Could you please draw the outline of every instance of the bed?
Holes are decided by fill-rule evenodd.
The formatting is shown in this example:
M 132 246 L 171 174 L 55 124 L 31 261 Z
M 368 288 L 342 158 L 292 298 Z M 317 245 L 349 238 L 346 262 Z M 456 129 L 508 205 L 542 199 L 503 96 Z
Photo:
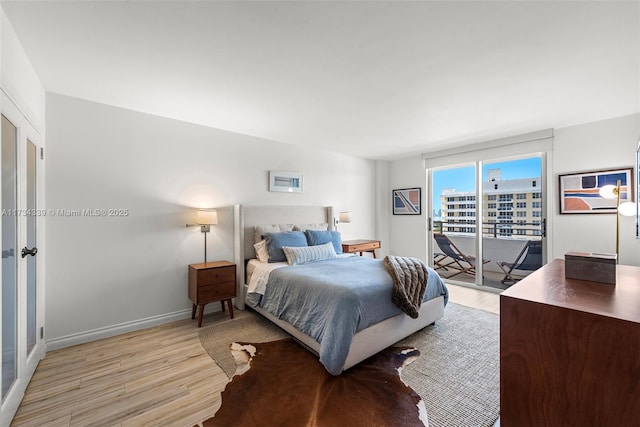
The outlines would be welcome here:
M 333 230 L 333 207 L 305 206 L 261 206 L 237 205 L 234 210 L 236 231 L 236 245 L 235 255 L 239 273 L 237 306 L 242 309 L 247 305 L 295 337 L 298 341 L 320 357 L 321 362 L 331 374 L 336 375 L 365 359 L 441 318 L 448 298 L 446 287 L 435 271 L 429 268 L 429 283 L 417 318 L 413 319 L 400 311 L 390 300 L 392 283 L 389 275 L 383 272 L 383 261 L 344 254 L 334 258 L 308 264 L 291 266 L 285 263 L 262 263 L 255 260 L 255 226 L 281 224 L 325 224 L 329 231 Z M 249 281 L 255 274 L 269 280 L 269 284 L 256 293 L 255 284 L 249 289 Z M 338 327 L 316 321 L 306 316 L 311 312 L 316 312 L 329 321 L 337 322 Z M 323 300 L 336 292 L 340 296 L 327 305 L 312 307 L 312 302 Z M 326 276 L 337 276 L 340 270 L 345 276 L 334 286 L 339 286 L 337 292 Z M 341 288 L 343 284 L 355 285 L 356 290 Z M 320 292 L 320 296 L 310 296 L 312 292 Z M 304 306 L 304 310 L 297 310 L 298 306 Z M 382 299 L 379 294 L 387 295 Z M 291 301 L 285 301 L 290 295 Z M 380 290 L 386 286 L 386 291 Z

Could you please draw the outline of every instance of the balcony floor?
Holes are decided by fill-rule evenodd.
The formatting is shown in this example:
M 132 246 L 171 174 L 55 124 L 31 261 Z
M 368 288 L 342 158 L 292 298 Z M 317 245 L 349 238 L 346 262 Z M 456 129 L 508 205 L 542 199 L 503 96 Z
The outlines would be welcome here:
M 483 285 L 476 288 L 480 289 L 485 288 L 490 288 L 502 291 L 510 287 L 514 283 L 503 284 L 501 281 L 504 276 L 504 273 L 499 273 L 485 270 L 484 275 Z M 446 271 L 442 269 L 434 269 L 447 283 L 449 278 L 452 283 L 459 282 L 464 285 L 475 286 L 475 277 L 472 275 L 464 273 L 453 276 L 458 271 L 451 271 L 453 270 Z M 525 276 L 513 275 L 516 278 L 522 279 Z

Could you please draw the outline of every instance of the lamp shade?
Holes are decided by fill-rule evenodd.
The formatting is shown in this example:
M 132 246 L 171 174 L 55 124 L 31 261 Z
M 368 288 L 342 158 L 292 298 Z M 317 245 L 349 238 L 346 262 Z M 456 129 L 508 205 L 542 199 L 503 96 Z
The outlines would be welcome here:
M 605 185 L 600 188 L 599 193 L 601 197 L 608 199 L 613 199 L 617 198 L 617 193 L 616 195 L 617 187 L 614 185 Z
M 618 208 L 618 212 L 623 216 L 634 216 L 636 213 L 636 204 L 633 202 L 625 202 L 620 204 Z
M 351 221 L 351 212 L 340 212 L 339 218 L 339 222 L 344 223 L 350 223 Z
M 197 210 L 197 225 L 213 225 L 218 224 L 217 211 L 213 210 Z

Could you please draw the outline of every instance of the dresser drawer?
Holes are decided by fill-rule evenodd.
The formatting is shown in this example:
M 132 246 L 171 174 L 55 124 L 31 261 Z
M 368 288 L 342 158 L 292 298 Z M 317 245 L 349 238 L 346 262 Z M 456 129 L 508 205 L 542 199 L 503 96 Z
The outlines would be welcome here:
M 213 285 L 203 286 L 199 286 L 198 291 L 197 304 L 216 301 L 226 299 L 232 298 L 236 296 L 236 286 L 235 282 L 226 282 Z
M 235 282 L 235 265 L 231 266 L 223 267 L 216 268 L 204 269 L 198 271 L 198 276 L 197 281 L 199 287 L 204 286 L 220 283 L 227 282 Z

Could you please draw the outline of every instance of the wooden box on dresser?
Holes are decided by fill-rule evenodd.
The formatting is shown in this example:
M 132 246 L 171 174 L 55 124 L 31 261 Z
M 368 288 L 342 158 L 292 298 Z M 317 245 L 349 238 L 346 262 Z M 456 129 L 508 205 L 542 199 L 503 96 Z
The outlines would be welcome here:
M 192 307 L 192 319 L 195 319 L 196 308 L 199 308 L 198 319 L 198 327 L 202 326 L 203 313 L 205 305 L 212 302 L 221 301 L 222 309 L 224 312 L 224 302 L 227 301 L 230 316 L 233 320 L 233 315 L 232 298 L 236 298 L 236 264 L 226 261 L 215 261 L 205 263 L 193 264 L 189 265 L 188 274 L 188 295 L 193 304 Z
M 640 267 L 617 265 L 617 285 L 565 278 L 564 260 L 556 259 L 503 292 L 500 297 L 500 427 L 553 426 L 640 426 Z

